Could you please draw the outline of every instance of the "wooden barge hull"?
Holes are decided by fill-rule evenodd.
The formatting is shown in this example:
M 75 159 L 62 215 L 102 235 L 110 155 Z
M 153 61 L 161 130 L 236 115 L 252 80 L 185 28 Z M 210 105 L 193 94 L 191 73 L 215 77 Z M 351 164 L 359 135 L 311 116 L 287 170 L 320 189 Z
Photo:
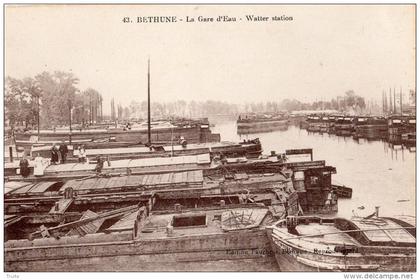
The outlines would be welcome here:
M 261 122 L 255 121 L 256 122 L 251 121 L 247 122 L 237 122 L 237 132 L 240 134 L 246 134 L 259 133 L 275 131 L 282 130 L 287 130 L 289 124 L 288 120 L 276 120 L 274 121 L 259 121 Z
M 371 271 L 380 272 L 416 272 L 416 247 L 415 226 L 399 219 L 381 218 L 374 216 L 363 218 L 355 217 L 351 220 L 339 218 L 299 217 L 290 216 L 274 225 L 267 227 L 267 233 L 272 245 L 279 267 L 283 271 L 326 271 L 359 272 Z
M 190 143 L 220 142 L 220 134 L 213 134 L 207 125 L 204 129 L 200 126 L 194 126 L 192 127 L 152 128 L 151 133 L 151 141 L 155 143 L 170 143 L 172 139 L 178 139 L 182 137 Z M 112 139 L 117 142 L 148 143 L 148 134 L 147 129 L 134 129 L 125 131 L 119 130 L 72 131 L 71 135 L 72 141 L 77 142 L 77 141 L 101 139 Z M 38 141 L 55 141 L 60 142 L 63 140 L 69 140 L 69 131 L 43 132 L 41 130 Z M 38 136 L 35 131 L 30 133 L 15 133 L 16 144 L 19 145 L 21 140 L 22 141 L 26 142 Z
M 361 125 L 355 127 L 355 133 L 358 137 L 362 138 L 371 139 L 383 139 L 387 137 L 388 133 L 388 129 L 387 125 Z
M 286 242 L 270 237 L 270 240 L 275 257 L 281 271 L 294 272 L 321 272 L 319 271 L 329 272 L 333 271 L 338 272 L 416 272 L 416 257 L 415 248 L 409 255 L 399 254 L 393 254 L 392 249 L 388 249 L 390 253 L 387 253 L 387 249 L 384 250 L 382 255 L 372 255 L 368 256 L 360 254 L 355 256 L 345 256 L 332 253 L 330 254 L 309 252 L 298 247 L 292 246 Z
M 258 121 L 254 121 L 251 120 L 247 121 L 237 121 L 237 128 L 240 129 L 260 128 L 267 127 L 265 128 L 276 127 L 287 127 L 289 122 L 288 120 L 276 120 Z
M 272 221 L 272 216 L 267 207 L 257 204 L 249 204 L 229 207 L 220 206 L 212 209 L 198 209 L 183 211 L 166 211 L 159 213 L 153 211 L 150 215 L 144 206 L 137 211 L 132 207 L 126 210 L 135 211 L 133 217 L 118 225 L 110 223 L 103 226 L 102 232 L 97 228 L 101 225 L 85 224 L 75 226 L 73 222 L 64 226 L 69 226 L 71 236 L 65 234 L 59 238 L 40 238 L 31 240 L 8 240 L 5 245 L 5 271 L 12 271 L 158 271 L 189 271 L 188 263 L 223 261 L 232 261 L 243 259 L 248 262 L 254 259 L 259 260 L 267 258 L 270 244 L 266 234 L 265 226 Z M 218 267 L 209 269 L 218 271 L 235 270 L 235 268 Z M 90 230 L 90 233 L 81 234 L 80 230 Z M 105 214 L 98 219 L 105 219 L 110 214 Z M 118 210 L 114 210 L 106 213 L 113 213 Z M 53 233 L 51 227 L 48 232 Z M 242 215 L 242 220 L 237 220 Z
M 184 147 L 180 145 L 168 146 L 160 146 L 154 145 L 151 149 L 142 145 L 137 147 L 129 146 L 118 148 L 87 149 L 86 152 L 88 158 L 92 160 L 99 156 L 102 158 L 112 160 L 150 158 L 157 157 L 186 156 L 210 153 L 211 157 L 217 156 L 232 157 L 246 157 L 251 159 L 256 158 L 262 153 L 262 147 L 260 141 L 250 141 L 246 143 L 243 142 L 239 143 L 223 142 L 211 143 L 191 144 Z M 45 158 L 49 158 L 51 153 L 50 151 L 51 146 L 36 148 L 35 146 L 31 152 L 34 158 L 38 153 Z M 67 162 L 77 162 L 78 160 L 77 153 L 72 148 L 67 158 Z M 74 144 L 71 148 L 75 146 Z
M 98 140 L 93 140 L 88 139 L 82 140 L 72 141 L 71 147 L 76 147 L 84 145 L 86 149 L 95 149 L 112 148 L 135 147 L 145 147 L 141 142 L 119 142 L 109 141 L 109 139 L 103 140 L 104 141 Z M 16 142 L 16 146 L 26 151 L 30 152 L 33 147 L 38 147 L 47 146 L 51 147 L 54 144 L 60 144 L 62 141 L 36 141 L 38 142 L 18 140 Z M 41 152 L 41 156 L 46 157 L 50 157 L 50 153 L 48 154 Z M 67 145 L 70 145 L 69 141 L 67 136 L 68 139 L 64 140 Z
M 321 130 L 320 125 L 316 124 L 314 124 L 310 123 L 308 127 L 308 128 L 305 129 L 309 132 L 320 132 Z
M 303 170 L 309 168 L 325 166 L 325 161 L 291 162 L 282 163 L 278 162 L 262 162 L 258 163 L 248 162 L 230 163 L 221 165 L 213 166 L 208 159 L 197 161 L 193 160 L 178 164 L 167 164 L 163 163 L 159 165 L 151 166 L 143 165 L 145 166 L 135 165 L 134 163 L 124 164 L 130 160 L 116 161 L 120 163 L 111 162 L 111 167 L 108 167 L 106 162 L 102 172 L 105 174 L 127 174 L 128 168 L 131 174 L 135 175 L 154 174 L 158 174 L 172 172 L 181 172 L 199 170 L 205 170 L 210 176 L 212 173 L 239 172 L 254 171 L 259 173 L 263 172 L 277 172 L 283 168 L 290 168 L 294 170 Z M 30 176 L 26 178 L 16 174 L 15 168 L 11 168 L 7 172 L 5 169 L 5 178 L 9 181 L 35 182 L 79 179 L 91 176 L 95 176 L 96 172 L 94 170 L 96 164 L 89 164 L 73 163 L 71 169 L 67 169 L 63 168 L 59 165 L 48 167 L 50 169 L 42 176 Z
M 28 247 L 15 248 L 12 242 L 5 250 L 5 271 L 9 272 L 52 271 L 105 271 L 191 271 L 191 266 L 198 262 L 225 261 L 232 263 L 236 260 L 248 260 L 252 262 L 266 262 L 261 260 L 268 257 L 264 252 L 269 252 L 270 245 L 264 229 L 241 232 L 231 232 L 220 234 L 212 234 L 140 241 L 133 239 L 133 233 L 129 233 L 116 235 L 112 234 L 100 234 L 78 238 L 78 244 L 55 245 L 55 239 L 37 240 L 45 243 L 34 247 L 32 241 L 28 241 Z M 220 270 L 216 267 L 210 267 L 211 271 L 234 271 L 236 266 L 228 267 L 221 266 Z M 199 271 L 207 270 L 205 266 L 194 267 Z

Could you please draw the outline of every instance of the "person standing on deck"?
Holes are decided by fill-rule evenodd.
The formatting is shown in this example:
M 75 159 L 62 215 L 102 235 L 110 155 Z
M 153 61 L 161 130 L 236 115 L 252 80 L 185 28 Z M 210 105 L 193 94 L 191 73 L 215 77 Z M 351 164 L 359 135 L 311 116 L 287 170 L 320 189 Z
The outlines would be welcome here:
M 77 148 L 77 152 L 78 162 L 81 163 L 82 162 L 81 147 L 82 146 L 78 146 Z
M 103 168 L 104 163 L 104 159 L 103 161 L 102 158 L 98 155 L 96 158 L 97 164 L 95 168 L 96 173 L 99 174 L 101 173 Z
M 55 165 L 58 161 L 58 150 L 55 144 L 53 144 L 51 150 L 51 164 Z
M 34 176 L 40 176 L 44 175 L 44 166 L 43 159 L 38 152 L 37 155 L 34 160 Z
M 67 145 L 66 145 L 64 140 L 63 140 L 59 147 L 59 151 L 61 155 L 61 163 L 65 163 L 68 151 L 68 149 Z
M 29 164 L 28 160 L 26 158 L 25 154 L 23 154 L 22 158 L 19 163 L 20 173 L 24 178 L 28 177 L 30 173 Z
M 86 152 L 84 146 L 79 146 L 78 151 L 78 158 L 80 163 L 82 163 L 86 162 Z
M 79 146 L 78 151 L 77 157 L 79 158 L 79 162 L 85 162 L 86 160 L 86 152 L 84 147 L 83 146 Z

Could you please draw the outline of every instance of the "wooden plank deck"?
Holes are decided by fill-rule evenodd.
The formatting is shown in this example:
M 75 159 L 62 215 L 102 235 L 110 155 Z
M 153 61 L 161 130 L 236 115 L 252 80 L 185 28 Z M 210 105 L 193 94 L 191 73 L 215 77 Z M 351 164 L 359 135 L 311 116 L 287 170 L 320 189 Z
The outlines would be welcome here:
M 175 157 L 160 157 L 152 158 L 115 160 L 110 162 L 110 166 L 106 163 L 104 164 L 103 171 L 111 171 L 114 169 L 141 168 L 160 166 L 191 164 L 210 164 L 210 154 L 202 154 L 200 155 L 185 156 Z M 96 164 L 80 163 L 68 163 L 64 164 L 51 165 L 46 168 L 44 172 L 45 175 L 56 173 L 81 172 L 94 171 Z
M 167 186 L 177 184 L 199 185 L 203 183 L 204 179 L 202 170 L 196 170 L 194 171 L 188 171 L 176 173 L 155 174 L 145 175 L 136 175 L 124 176 L 93 178 L 82 180 L 72 180 L 68 181 L 60 188 L 59 192 L 63 192 L 66 188 L 70 187 L 76 191 L 105 190 L 115 188 L 119 188 L 141 186 L 155 187 L 156 186 Z M 51 184 L 55 182 L 50 182 Z

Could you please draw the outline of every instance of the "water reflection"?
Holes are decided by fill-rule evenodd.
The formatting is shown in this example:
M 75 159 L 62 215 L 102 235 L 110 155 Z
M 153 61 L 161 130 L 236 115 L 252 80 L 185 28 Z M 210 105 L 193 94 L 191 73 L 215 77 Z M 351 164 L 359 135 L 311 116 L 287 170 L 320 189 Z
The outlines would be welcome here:
M 338 215 L 348 217 L 352 215 L 352 210 L 356 210 L 361 216 L 370 214 L 376 205 L 381 206 L 380 211 L 381 215 L 415 215 L 415 145 L 404 144 L 400 141 L 390 141 L 356 138 L 325 133 L 312 133 L 291 125 L 286 131 L 275 131 L 267 133 L 260 133 L 241 135 L 237 135 L 235 120 L 217 124 L 212 130 L 221 134 L 222 140 L 235 141 L 246 139 L 260 138 L 265 153 L 272 151 L 282 152 L 287 149 L 314 148 L 314 160 L 326 160 L 327 164 L 337 167 L 337 173 L 332 180 L 353 188 L 353 199 L 340 199 Z

